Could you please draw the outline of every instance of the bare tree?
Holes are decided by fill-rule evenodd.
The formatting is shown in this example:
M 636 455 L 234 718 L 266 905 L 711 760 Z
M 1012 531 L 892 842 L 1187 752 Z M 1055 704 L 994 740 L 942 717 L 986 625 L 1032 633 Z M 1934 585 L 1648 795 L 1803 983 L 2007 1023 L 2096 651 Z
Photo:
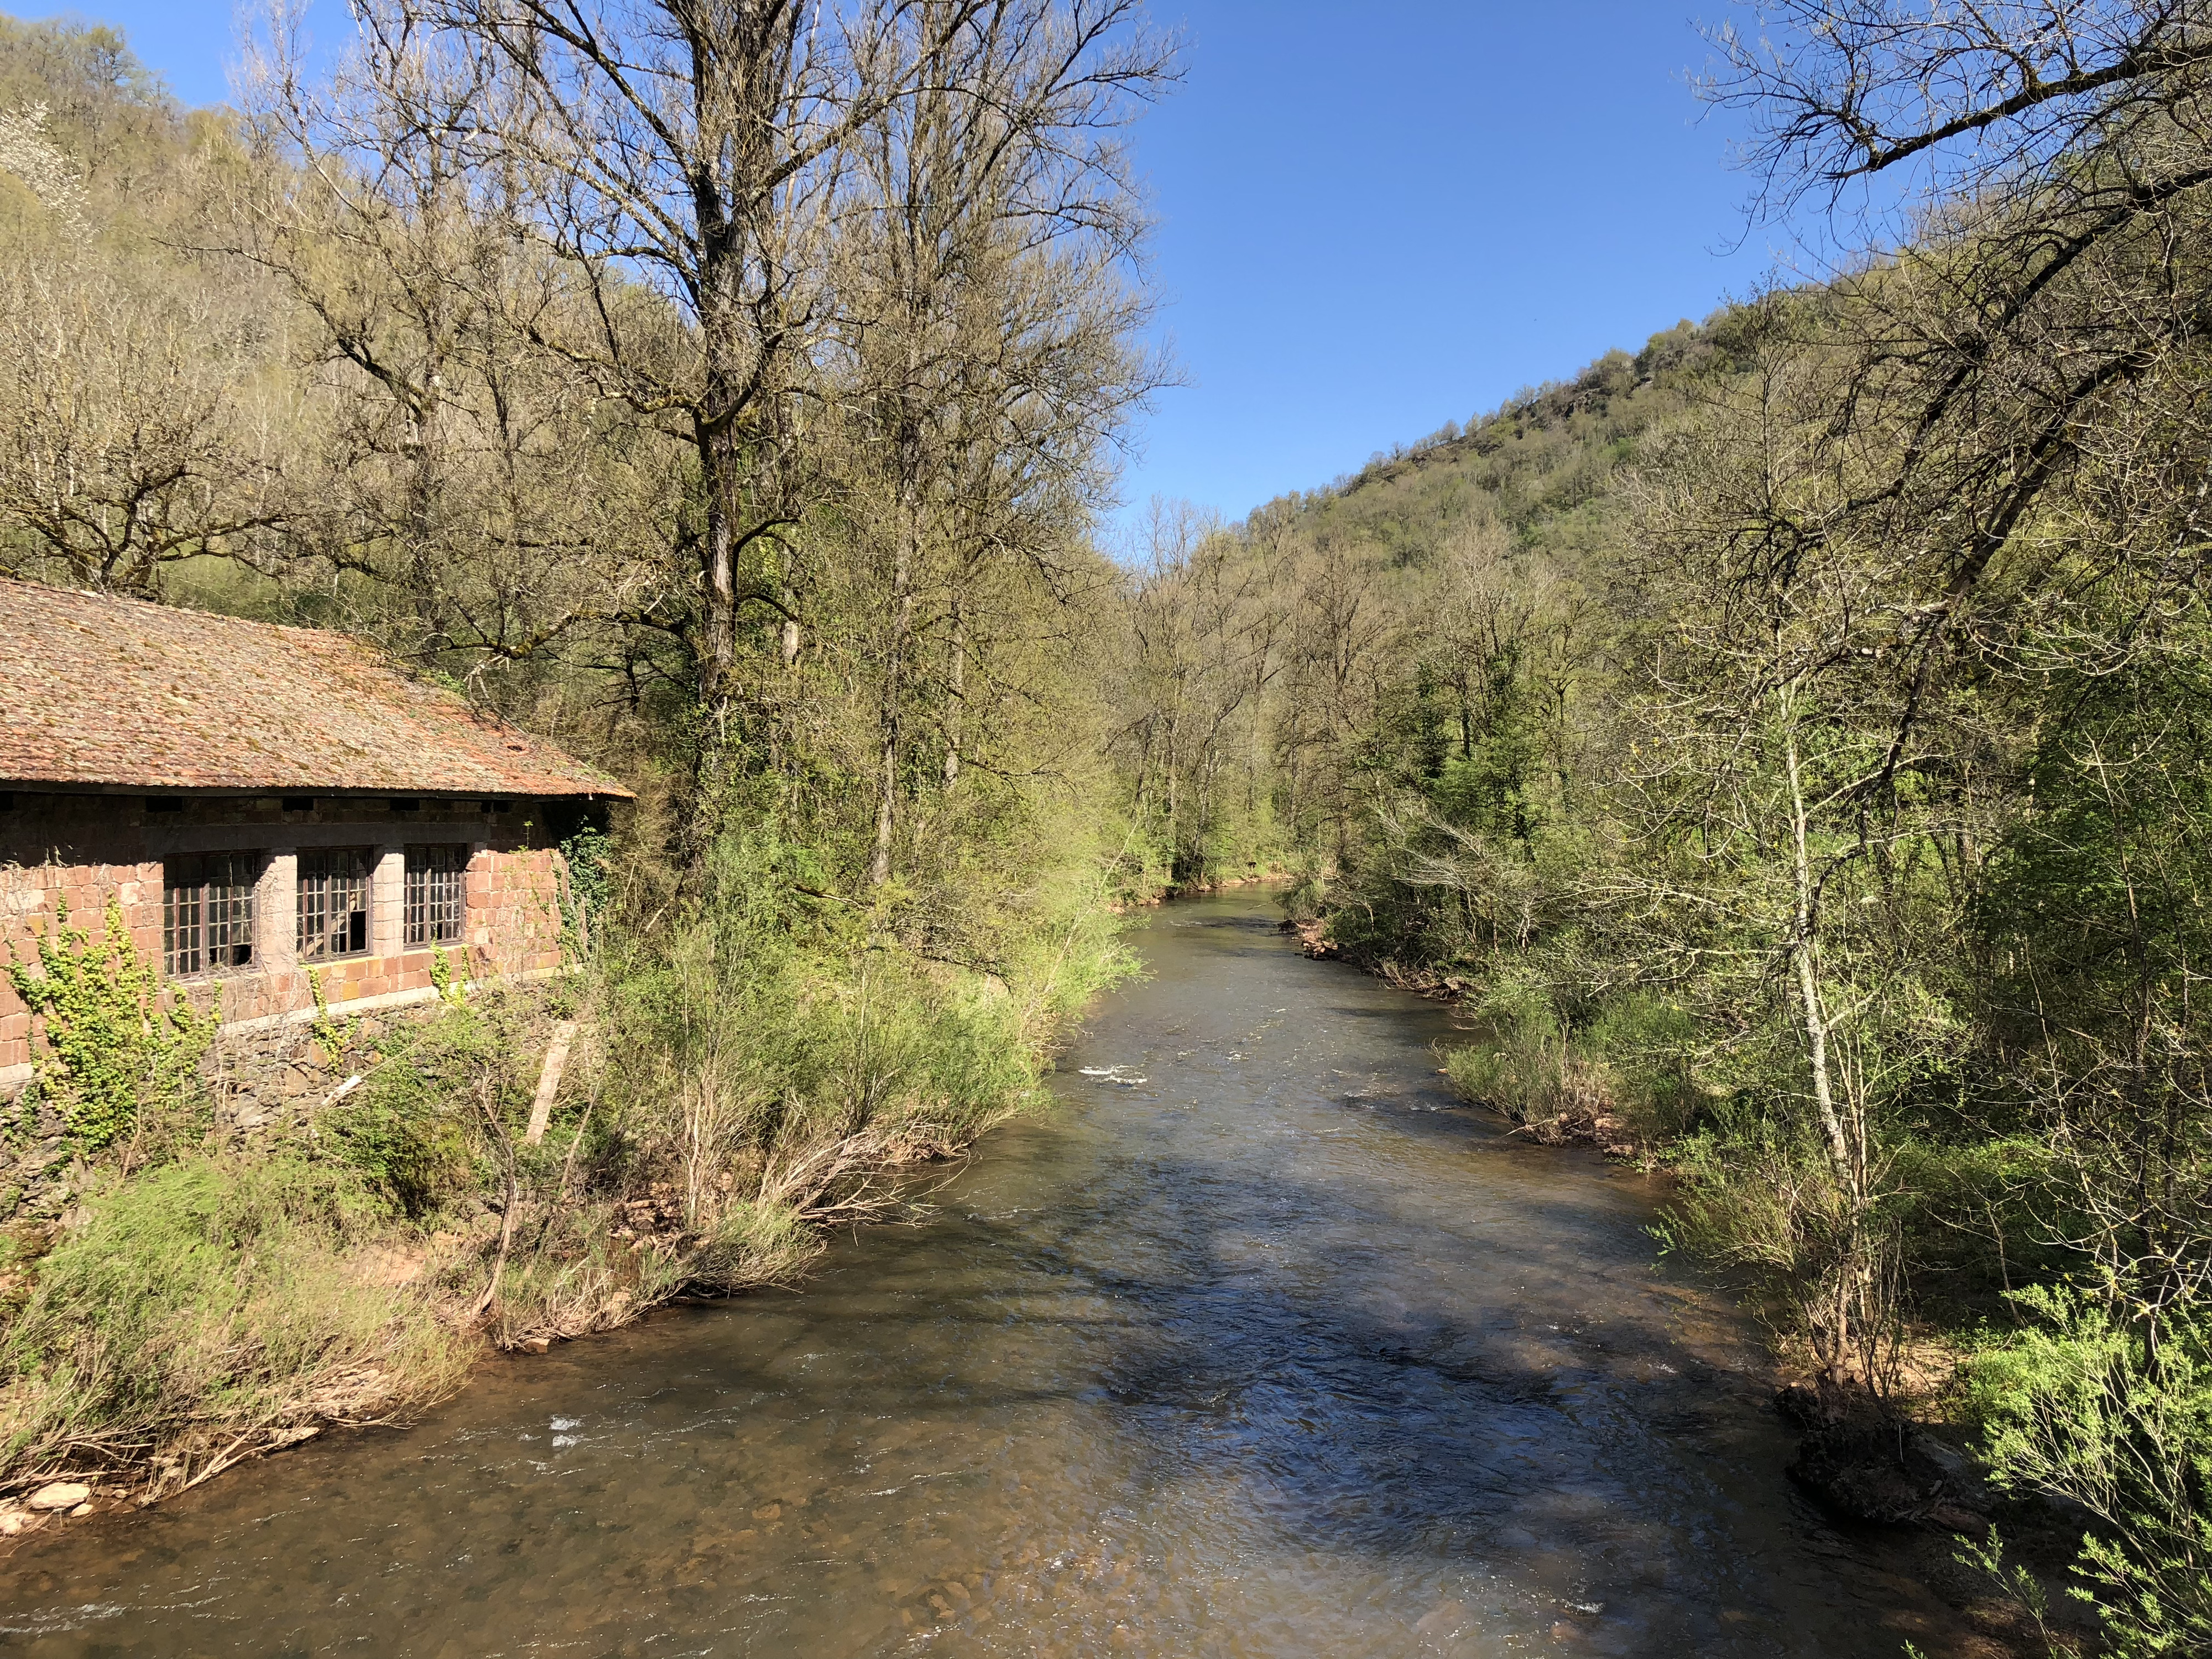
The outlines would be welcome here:
M 460 143 L 450 131 L 424 129 L 367 88 L 332 102 L 316 88 L 270 76 L 258 88 L 256 165 L 218 176 L 201 238 L 208 248 L 267 276 L 292 307 L 292 368 L 317 419 L 311 481 L 302 481 L 288 536 L 258 546 L 258 562 L 271 574 L 344 592 L 350 622 L 405 656 L 456 672 L 511 706 L 573 655 L 602 661 L 637 656 L 640 634 L 684 647 L 693 610 L 674 542 L 684 488 L 682 447 L 544 337 L 583 324 L 594 296 L 570 264 L 531 234 L 513 201 L 488 200 L 471 186 Z
M 778 574 L 783 543 L 801 513 L 793 487 L 819 344 L 833 311 L 830 254 L 854 134 L 912 87 L 920 64 L 981 10 L 980 0 L 928 10 L 922 52 L 902 50 L 898 34 L 917 9 L 900 0 L 823 11 L 793 0 L 612 0 L 575 7 L 540 0 L 379 0 L 359 9 L 360 48 L 347 73 L 353 92 L 317 135 L 333 161 L 374 179 L 383 135 L 394 125 L 441 148 L 478 205 L 517 226 L 558 261 L 584 301 L 517 318 L 526 338 L 589 374 L 599 390 L 678 434 L 695 457 L 697 509 L 681 532 L 696 568 L 687 646 L 696 676 L 702 781 L 719 775 L 733 741 L 732 674 L 747 610 L 788 611 Z M 280 52 L 266 73 L 277 84 L 298 78 Z
M 925 0 L 896 17 L 893 38 L 911 94 L 884 102 L 856 140 L 860 214 L 848 237 L 841 331 L 850 349 L 865 437 L 887 495 L 889 594 L 881 673 L 878 801 L 868 875 L 878 884 L 890 877 L 900 794 L 909 659 L 924 558 L 932 547 L 1045 558 L 1042 547 L 1022 544 L 1019 526 L 1041 490 L 1058 495 L 1060 525 L 1083 502 L 1085 469 L 1122 412 L 1150 387 L 1149 364 L 1123 344 L 1143 309 L 1111 282 L 1115 269 L 1136 258 L 1145 226 L 1117 137 L 1138 101 L 1153 96 L 1173 72 L 1173 48 L 1140 28 L 1135 0 L 992 0 L 963 18 L 950 0 Z M 973 642 L 956 616 L 950 671 L 963 679 Z M 942 763 L 957 771 L 957 743 Z
M 267 375 L 266 327 L 252 290 L 103 257 L 67 238 L 15 244 L 0 255 L 0 514 L 23 534 L 24 562 L 79 586 L 152 594 L 164 567 L 185 559 L 242 550 L 258 532 L 285 522 L 295 505 L 287 465 L 297 470 L 291 425 L 298 412 L 287 388 Z

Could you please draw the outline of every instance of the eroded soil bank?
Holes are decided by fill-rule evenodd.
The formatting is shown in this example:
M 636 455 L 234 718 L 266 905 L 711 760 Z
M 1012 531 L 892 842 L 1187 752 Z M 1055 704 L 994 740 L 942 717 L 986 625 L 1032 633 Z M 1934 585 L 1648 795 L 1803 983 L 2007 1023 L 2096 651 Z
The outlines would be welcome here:
M 1536 1147 L 1455 1100 L 1429 1053 L 1447 1012 L 1342 965 L 1305 960 L 1261 894 L 1168 906 L 1136 936 L 1152 976 L 1110 999 L 1061 1065 L 1062 1109 L 1000 1132 L 924 1229 L 878 1231 L 841 1249 L 807 1290 L 661 1313 L 639 1327 L 501 1367 L 416 1431 L 319 1442 L 143 1515 L 98 1519 L 0 1565 L 0 1632 L 27 1655 L 781 1655 L 811 1659 L 910 1653 L 1214 1655 L 1896 1655 L 1909 1638 L 1931 1656 L 1986 1651 L 1870 1537 L 1838 1531 L 1782 1478 L 1790 1437 L 1770 1408 L 1765 1358 L 1725 1304 L 1652 1261 L 1650 1181 L 1582 1150 Z

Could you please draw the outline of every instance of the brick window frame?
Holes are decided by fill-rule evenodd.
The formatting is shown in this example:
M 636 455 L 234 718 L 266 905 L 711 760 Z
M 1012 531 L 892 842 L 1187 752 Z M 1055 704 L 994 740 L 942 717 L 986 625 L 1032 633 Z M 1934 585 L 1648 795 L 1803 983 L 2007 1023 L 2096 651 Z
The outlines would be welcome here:
M 168 859 L 163 862 L 163 963 L 165 977 L 181 979 L 248 969 L 252 965 L 256 890 L 266 856 L 262 851 L 229 851 Z
M 410 844 L 404 849 L 404 872 L 403 889 L 404 945 L 411 948 L 425 948 L 461 942 L 466 921 L 466 878 L 471 849 L 464 842 Z
M 301 964 L 312 964 L 369 954 L 374 947 L 372 872 L 375 860 L 374 850 L 364 848 L 301 849 L 297 856 L 297 954 Z

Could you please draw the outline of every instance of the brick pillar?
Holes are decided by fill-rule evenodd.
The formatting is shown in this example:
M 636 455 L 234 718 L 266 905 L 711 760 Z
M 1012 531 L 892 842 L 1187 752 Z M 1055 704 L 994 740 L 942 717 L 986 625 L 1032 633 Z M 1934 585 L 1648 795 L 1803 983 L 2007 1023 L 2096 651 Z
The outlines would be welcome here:
M 471 856 L 465 876 L 466 918 L 464 936 L 470 945 L 481 950 L 489 947 L 493 940 L 490 928 L 495 856 L 489 841 L 477 841 L 471 843 Z
M 404 951 L 404 848 L 387 845 L 374 850 L 371 881 L 371 955 L 377 957 L 396 957 Z
M 297 896 L 298 859 L 295 848 L 272 849 L 255 889 L 253 936 L 253 961 L 258 971 L 274 975 L 289 975 L 297 969 Z

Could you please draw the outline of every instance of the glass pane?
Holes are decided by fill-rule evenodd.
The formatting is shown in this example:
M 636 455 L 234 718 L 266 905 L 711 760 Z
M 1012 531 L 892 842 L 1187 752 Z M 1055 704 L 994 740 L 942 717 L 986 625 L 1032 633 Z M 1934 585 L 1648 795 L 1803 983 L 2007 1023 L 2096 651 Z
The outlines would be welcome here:
M 310 963 L 365 952 L 369 947 L 369 873 L 364 848 L 303 851 L 299 856 L 297 911 L 297 949 L 301 961 Z
M 254 893 L 264 856 L 260 852 L 238 852 L 170 860 L 164 866 L 164 966 L 168 975 L 179 976 L 251 964 Z

